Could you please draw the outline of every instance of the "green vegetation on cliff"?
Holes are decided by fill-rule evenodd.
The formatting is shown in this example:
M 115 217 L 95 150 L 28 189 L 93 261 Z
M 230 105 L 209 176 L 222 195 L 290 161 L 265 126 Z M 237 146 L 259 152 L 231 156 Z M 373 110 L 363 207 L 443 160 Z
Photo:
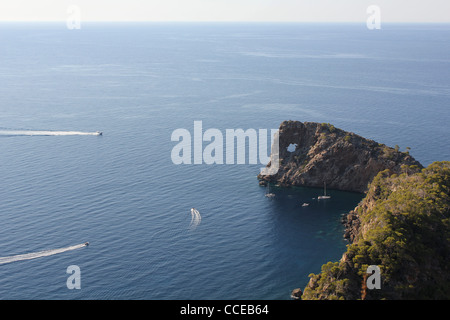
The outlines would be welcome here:
M 369 185 L 367 195 L 354 211 L 349 214 L 346 220 L 347 233 L 351 241 L 340 262 L 330 262 L 322 266 L 322 273 L 310 275 L 310 281 L 304 291 L 302 299 L 344 299 L 348 300 L 363 299 L 450 299 L 450 162 L 436 162 L 423 169 L 413 166 L 404 166 L 403 174 L 393 174 L 388 170 L 380 172 Z M 381 289 L 369 290 L 365 285 L 368 274 L 366 272 L 369 265 L 378 265 L 381 271 Z

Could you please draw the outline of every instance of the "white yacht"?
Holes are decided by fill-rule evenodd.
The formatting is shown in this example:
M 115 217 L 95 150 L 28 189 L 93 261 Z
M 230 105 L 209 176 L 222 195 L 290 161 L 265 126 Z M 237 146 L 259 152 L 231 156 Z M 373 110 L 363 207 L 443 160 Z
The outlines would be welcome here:
M 329 199 L 332 197 L 326 194 L 326 184 L 324 181 L 324 195 L 322 196 L 318 196 L 318 200 Z

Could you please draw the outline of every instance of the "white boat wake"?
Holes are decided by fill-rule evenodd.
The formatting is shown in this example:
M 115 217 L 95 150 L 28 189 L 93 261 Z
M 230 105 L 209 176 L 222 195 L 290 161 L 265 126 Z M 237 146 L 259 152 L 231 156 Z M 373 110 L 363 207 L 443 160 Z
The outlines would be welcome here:
M 82 244 L 76 245 L 58 249 L 47 250 L 38 252 L 24 254 L 11 256 L 7 257 L 0 257 L 0 265 L 15 262 L 34 259 L 53 255 L 69 251 L 80 249 L 84 247 L 88 246 L 88 243 L 84 243 Z
M 190 228 L 193 229 L 194 229 L 200 224 L 201 220 L 201 216 L 198 210 L 194 208 L 191 208 L 191 219 Z
M 75 135 L 84 136 L 99 136 L 103 133 L 98 131 L 94 132 L 90 132 L 68 131 L 60 131 L 40 130 L 0 130 L 0 135 L 7 136 L 77 136 Z

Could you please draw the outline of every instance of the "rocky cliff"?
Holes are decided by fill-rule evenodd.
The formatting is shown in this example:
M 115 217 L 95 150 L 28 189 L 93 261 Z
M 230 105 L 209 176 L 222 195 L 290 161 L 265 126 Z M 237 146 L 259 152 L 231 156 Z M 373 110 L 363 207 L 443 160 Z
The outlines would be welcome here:
M 269 176 L 258 175 L 261 185 L 269 182 L 278 184 L 282 186 L 297 186 L 322 187 L 326 182 L 327 188 L 364 193 L 368 185 L 379 172 L 388 169 L 394 173 L 402 173 L 402 165 L 422 167 L 408 152 L 403 152 L 352 133 L 336 128 L 332 124 L 292 121 L 284 121 L 279 128 L 279 148 L 280 168 L 277 174 Z
M 450 162 L 436 162 L 421 171 L 416 167 L 409 167 L 403 174 L 397 175 L 388 170 L 380 172 L 370 184 L 365 199 L 345 218 L 346 236 L 351 243 L 339 262 L 329 262 L 323 265 L 320 274 L 311 274 L 309 283 L 303 292 L 302 299 L 343 299 L 347 300 L 366 299 L 450 299 Z M 367 285 L 369 266 L 376 266 L 380 268 L 381 288 L 370 290 Z

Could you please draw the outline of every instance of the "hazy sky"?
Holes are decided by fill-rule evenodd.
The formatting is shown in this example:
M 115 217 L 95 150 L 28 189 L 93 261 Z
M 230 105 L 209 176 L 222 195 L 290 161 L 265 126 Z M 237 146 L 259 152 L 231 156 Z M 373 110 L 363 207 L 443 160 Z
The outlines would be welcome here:
M 79 8 L 81 21 L 280 21 L 355 22 L 366 21 L 368 16 L 366 10 L 369 5 L 378 5 L 381 10 L 381 18 L 383 22 L 450 22 L 450 0 L 0 0 L 0 21 L 66 21 L 69 15 L 68 10 L 69 5 L 75 5 Z

